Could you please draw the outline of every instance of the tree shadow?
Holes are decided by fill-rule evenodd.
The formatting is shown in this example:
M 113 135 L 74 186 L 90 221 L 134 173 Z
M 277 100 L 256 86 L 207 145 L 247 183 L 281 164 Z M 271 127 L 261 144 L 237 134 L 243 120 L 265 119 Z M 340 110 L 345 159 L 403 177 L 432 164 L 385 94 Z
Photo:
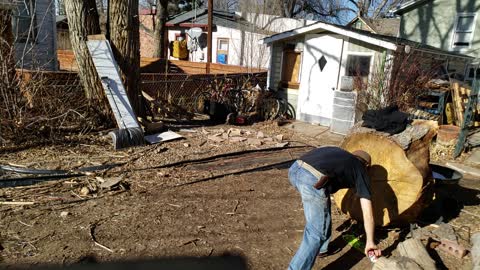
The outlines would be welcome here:
M 383 166 L 377 165 L 370 166 L 368 171 L 371 181 L 372 202 L 375 224 L 383 224 L 389 220 L 393 220 L 398 217 L 399 214 L 397 197 L 392 188 L 388 182 L 388 172 Z M 355 190 L 349 189 L 345 195 L 341 203 L 341 210 L 347 213 L 356 220 L 362 220 L 363 218 L 359 199 L 355 193 Z
M 340 269 L 351 269 L 366 256 L 362 252 L 358 250 L 351 246 L 350 249 L 332 262 L 322 268 L 325 269 L 329 269 L 333 270 Z M 358 235 L 362 233 L 360 227 L 359 229 L 358 224 L 353 224 L 350 219 L 349 219 L 336 228 L 336 231 L 342 231 L 342 233 L 333 240 L 329 245 L 329 249 L 336 250 L 341 250 L 345 248 L 348 244 L 344 237 L 347 235 Z M 362 235 L 360 241 L 366 241 Z
M 426 224 L 447 222 L 459 216 L 460 213 L 464 206 L 473 206 L 480 205 L 480 197 L 479 199 L 480 190 L 468 188 L 457 184 L 435 184 L 434 188 L 435 198 L 431 204 L 422 212 L 419 218 L 421 222 Z

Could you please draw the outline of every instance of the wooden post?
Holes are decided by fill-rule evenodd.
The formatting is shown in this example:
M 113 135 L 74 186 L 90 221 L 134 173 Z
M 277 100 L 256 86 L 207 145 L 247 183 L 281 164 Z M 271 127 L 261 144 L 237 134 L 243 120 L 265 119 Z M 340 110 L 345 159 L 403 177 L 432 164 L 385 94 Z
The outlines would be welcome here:
M 212 61 L 212 34 L 213 14 L 213 0 L 208 0 L 208 30 L 207 49 L 207 65 L 206 70 L 207 68 L 207 74 L 211 73 L 210 72 L 210 65 Z

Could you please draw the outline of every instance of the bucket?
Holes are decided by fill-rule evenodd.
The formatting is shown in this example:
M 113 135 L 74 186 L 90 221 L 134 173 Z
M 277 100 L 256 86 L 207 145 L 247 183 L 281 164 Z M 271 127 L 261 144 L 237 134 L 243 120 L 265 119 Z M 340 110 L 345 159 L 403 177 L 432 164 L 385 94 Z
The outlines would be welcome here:
M 459 172 L 453 169 L 439 165 L 435 164 L 429 164 L 430 167 L 432 171 L 432 176 L 435 180 L 435 184 L 439 185 L 443 185 L 458 184 L 458 183 L 463 177 L 463 175 Z
M 440 125 L 439 128 L 437 135 L 437 143 L 438 143 L 445 146 L 449 146 L 455 144 L 458 138 L 460 131 L 460 127 L 453 125 Z

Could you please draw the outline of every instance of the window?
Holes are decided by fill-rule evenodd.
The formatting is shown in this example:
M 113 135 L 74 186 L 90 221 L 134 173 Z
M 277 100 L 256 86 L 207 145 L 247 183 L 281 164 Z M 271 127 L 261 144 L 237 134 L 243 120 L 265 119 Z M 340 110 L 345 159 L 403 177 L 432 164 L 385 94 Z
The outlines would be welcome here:
M 17 42 L 34 42 L 35 38 L 36 30 L 35 17 L 35 0 L 24 0 L 19 3 L 14 13 L 13 20 L 13 27 L 15 36 Z
M 369 75 L 370 71 L 371 56 L 369 55 L 359 55 L 349 54 L 347 57 L 346 72 L 345 76 L 357 76 L 366 77 Z
M 228 64 L 228 57 L 229 43 L 229 39 L 225 38 L 218 38 L 217 43 L 217 63 L 226 64 Z
M 456 50 L 467 49 L 471 47 L 472 41 L 474 34 L 476 19 L 476 13 L 465 13 L 461 14 L 457 14 L 455 26 L 452 41 L 452 49 Z

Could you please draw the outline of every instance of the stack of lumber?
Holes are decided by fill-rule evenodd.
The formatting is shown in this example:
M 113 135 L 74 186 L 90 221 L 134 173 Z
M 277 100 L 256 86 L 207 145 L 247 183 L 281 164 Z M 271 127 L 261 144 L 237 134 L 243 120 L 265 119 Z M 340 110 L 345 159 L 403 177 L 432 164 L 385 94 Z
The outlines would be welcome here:
M 463 122 L 467 102 L 468 102 L 471 91 L 471 86 L 468 85 L 456 80 L 452 80 L 451 84 L 452 88 L 452 99 L 454 107 L 455 117 L 456 120 L 455 123 L 457 126 L 461 126 Z M 480 126 L 480 121 L 477 119 L 479 114 L 480 108 L 478 104 L 474 110 L 474 126 L 476 127 Z
M 407 224 L 414 221 L 425 207 L 432 201 L 433 195 L 432 189 L 433 181 L 429 164 L 429 146 L 438 129 L 438 122 L 426 120 L 415 120 L 406 130 L 401 133 L 391 136 L 386 133 L 378 132 L 373 129 L 361 127 L 361 123 L 356 125 L 342 142 L 341 147 L 351 152 L 361 149 L 369 153 L 372 159 L 372 166 L 367 170 L 371 179 L 372 199 L 374 210 L 375 225 L 380 226 Z M 337 205 L 343 212 L 349 214 L 353 219 L 362 220 L 362 213 L 358 197 L 352 189 L 342 189 L 335 193 L 334 197 Z

